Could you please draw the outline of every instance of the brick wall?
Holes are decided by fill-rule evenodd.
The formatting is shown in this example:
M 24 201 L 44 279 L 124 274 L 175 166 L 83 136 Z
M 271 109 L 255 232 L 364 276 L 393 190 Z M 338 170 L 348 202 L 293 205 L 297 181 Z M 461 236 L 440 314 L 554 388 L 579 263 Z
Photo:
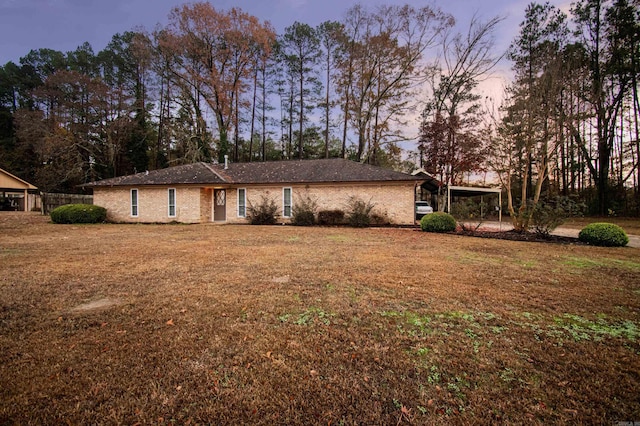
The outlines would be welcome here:
M 186 223 L 208 222 L 212 221 L 213 188 L 206 188 L 176 186 L 176 217 L 168 217 L 168 188 L 138 187 L 138 217 L 132 217 L 130 213 L 130 187 L 94 188 L 94 204 L 107 208 L 107 219 L 116 222 L 169 222 L 174 221 Z M 372 212 L 386 217 L 393 224 L 414 224 L 414 183 L 400 183 L 383 184 L 354 184 L 291 185 L 293 207 L 304 196 L 316 200 L 319 210 L 339 209 L 347 212 L 350 196 L 376 205 Z M 255 186 L 246 186 L 247 208 L 252 204 L 256 205 L 260 203 L 263 195 L 275 201 L 281 216 L 283 207 L 283 186 Z M 247 223 L 246 219 L 237 216 L 237 188 L 228 188 L 226 192 L 226 223 Z M 279 216 L 278 221 L 286 223 L 290 219 Z
M 375 205 L 373 212 L 387 217 L 391 224 L 414 224 L 414 183 L 390 183 L 385 185 L 375 184 L 347 184 L 305 185 L 291 185 L 293 197 L 293 204 L 294 208 L 297 201 L 308 196 L 317 202 L 318 210 L 340 209 L 344 211 L 348 211 L 348 202 L 351 197 L 356 197 L 366 202 L 370 202 Z M 279 214 L 282 215 L 283 203 L 283 186 L 255 186 L 246 188 L 247 206 L 260 204 L 263 196 L 273 200 L 279 208 Z M 246 219 L 237 217 L 237 193 L 236 189 L 229 189 L 227 196 L 227 222 L 234 223 L 245 223 Z M 288 218 L 278 217 L 280 222 L 289 222 Z
M 131 217 L 131 187 L 94 188 L 94 204 L 107 208 L 107 220 L 115 222 L 137 222 L 150 223 L 154 222 L 165 223 L 174 221 L 186 223 L 196 223 L 201 222 L 201 187 L 180 187 L 171 187 L 176 189 L 176 217 L 169 217 L 168 206 L 168 187 L 135 187 L 138 191 L 138 217 Z
M 211 222 L 213 218 L 212 215 L 213 214 L 212 209 L 213 189 L 207 188 L 200 188 L 200 222 L 204 223 Z

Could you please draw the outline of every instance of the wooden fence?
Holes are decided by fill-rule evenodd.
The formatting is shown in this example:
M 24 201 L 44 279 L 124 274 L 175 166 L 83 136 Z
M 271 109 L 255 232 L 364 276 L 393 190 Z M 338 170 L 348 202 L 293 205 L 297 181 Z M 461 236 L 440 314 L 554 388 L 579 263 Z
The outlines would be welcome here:
M 41 197 L 42 201 L 41 206 L 43 215 L 49 214 L 51 211 L 60 206 L 68 204 L 93 204 L 93 195 L 72 194 L 50 193 L 42 193 Z

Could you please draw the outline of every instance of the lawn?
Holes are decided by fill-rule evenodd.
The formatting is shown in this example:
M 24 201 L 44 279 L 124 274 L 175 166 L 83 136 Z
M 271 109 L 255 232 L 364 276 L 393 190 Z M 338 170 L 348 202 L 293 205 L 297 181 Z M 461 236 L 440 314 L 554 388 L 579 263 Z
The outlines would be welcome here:
M 0 213 L 0 424 L 346 424 L 379 424 L 608 423 L 640 419 L 640 249 L 507 241 L 425 233 L 412 229 L 373 229 L 182 225 L 55 225 L 37 214 Z

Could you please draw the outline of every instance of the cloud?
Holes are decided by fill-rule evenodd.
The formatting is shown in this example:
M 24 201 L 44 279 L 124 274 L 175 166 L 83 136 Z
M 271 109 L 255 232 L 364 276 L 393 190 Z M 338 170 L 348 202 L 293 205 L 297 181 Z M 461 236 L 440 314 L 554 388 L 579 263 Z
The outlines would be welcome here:
M 281 0 L 281 3 L 282 7 L 289 9 L 298 9 L 302 8 L 308 4 L 308 0 Z

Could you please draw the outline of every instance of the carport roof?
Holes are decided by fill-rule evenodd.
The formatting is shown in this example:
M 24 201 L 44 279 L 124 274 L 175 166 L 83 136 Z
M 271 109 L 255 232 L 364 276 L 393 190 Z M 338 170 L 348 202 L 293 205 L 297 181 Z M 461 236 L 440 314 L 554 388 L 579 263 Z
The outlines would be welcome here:
M 0 169 L 0 188 L 10 190 L 37 190 L 37 187 L 23 180 L 3 169 Z
M 502 192 L 501 188 L 472 187 L 459 186 L 448 186 L 451 196 L 471 197 L 476 196 L 481 196 L 490 193 L 494 194 L 498 194 Z

